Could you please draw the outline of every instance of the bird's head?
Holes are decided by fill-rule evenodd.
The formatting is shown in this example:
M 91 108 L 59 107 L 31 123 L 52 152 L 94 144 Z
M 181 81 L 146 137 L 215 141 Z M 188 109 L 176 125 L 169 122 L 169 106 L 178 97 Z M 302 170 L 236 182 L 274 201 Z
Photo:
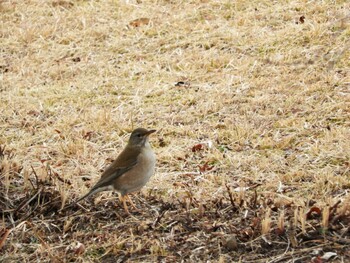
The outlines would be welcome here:
M 134 146 L 144 146 L 148 139 L 148 137 L 150 134 L 155 132 L 157 130 L 149 130 L 142 128 L 138 128 L 134 130 L 133 131 L 130 136 L 129 141 L 129 145 Z

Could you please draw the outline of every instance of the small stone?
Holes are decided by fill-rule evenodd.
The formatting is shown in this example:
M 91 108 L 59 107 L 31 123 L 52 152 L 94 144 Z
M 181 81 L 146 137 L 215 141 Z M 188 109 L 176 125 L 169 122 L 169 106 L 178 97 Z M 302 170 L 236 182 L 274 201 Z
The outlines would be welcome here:
M 235 235 L 230 235 L 228 236 L 227 236 L 224 243 L 224 247 L 228 250 L 233 251 L 233 250 L 237 250 L 238 246 L 237 240 Z

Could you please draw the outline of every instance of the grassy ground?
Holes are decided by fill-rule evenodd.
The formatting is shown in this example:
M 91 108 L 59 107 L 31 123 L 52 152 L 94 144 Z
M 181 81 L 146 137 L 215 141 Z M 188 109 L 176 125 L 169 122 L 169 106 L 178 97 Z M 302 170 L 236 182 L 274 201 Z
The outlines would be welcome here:
M 0 0 L 0 74 L 0 146 L 0 262 L 119 262 L 186 261 L 237 262 L 345 262 L 350 260 L 350 144 L 350 5 L 348 1 L 209 1 L 134 1 L 34 0 L 28 1 Z M 105 192 L 64 211 L 59 210 L 86 192 L 125 145 L 131 130 L 137 127 L 154 128 L 159 131 L 150 139 L 158 158 L 156 174 L 144 189 L 132 197 L 141 212 L 131 210 L 132 216 L 127 216 L 113 193 Z

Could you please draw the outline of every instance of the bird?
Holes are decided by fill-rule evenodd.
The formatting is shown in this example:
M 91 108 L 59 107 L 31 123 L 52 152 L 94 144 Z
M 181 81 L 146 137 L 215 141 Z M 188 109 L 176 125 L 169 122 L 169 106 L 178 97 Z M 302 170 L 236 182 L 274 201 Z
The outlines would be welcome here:
M 128 194 L 139 190 L 144 187 L 154 173 L 155 169 L 156 159 L 155 153 L 153 151 L 149 142 L 149 135 L 157 131 L 153 129 L 149 130 L 143 128 L 138 128 L 133 130 L 129 138 L 129 140 L 126 146 L 114 162 L 109 165 L 102 174 L 101 177 L 88 193 L 83 196 L 73 203 L 73 205 L 92 195 L 103 191 L 114 190 L 119 193 L 120 200 L 123 204 L 124 210 L 130 215 L 126 202 L 126 198 L 134 208 L 137 209 L 128 195 Z

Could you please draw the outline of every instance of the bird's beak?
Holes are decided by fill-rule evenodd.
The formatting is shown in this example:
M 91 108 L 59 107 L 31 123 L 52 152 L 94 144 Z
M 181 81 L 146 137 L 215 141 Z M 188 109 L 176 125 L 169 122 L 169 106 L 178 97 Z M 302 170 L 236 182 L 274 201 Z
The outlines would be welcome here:
M 146 132 L 145 135 L 148 136 L 153 133 L 157 131 L 155 130 L 150 130 Z

